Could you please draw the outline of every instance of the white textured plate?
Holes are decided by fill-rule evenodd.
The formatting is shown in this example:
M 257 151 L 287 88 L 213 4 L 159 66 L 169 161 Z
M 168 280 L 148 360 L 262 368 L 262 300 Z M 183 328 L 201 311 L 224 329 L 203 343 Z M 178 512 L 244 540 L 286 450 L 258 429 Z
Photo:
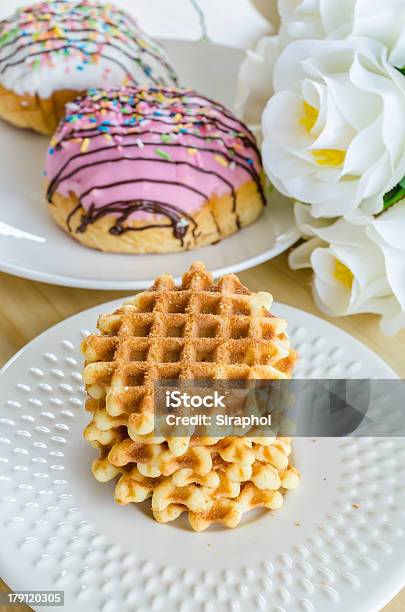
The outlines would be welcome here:
M 48 214 L 43 187 L 43 168 L 47 144 L 47 138 L 11 127 L 0 120 L 0 198 L 2 203 L 0 215 L 0 270 L 30 279 L 74 287 L 121 290 L 146 288 L 165 269 L 177 277 L 196 259 L 204 260 L 208 268 L 217 276 L 246 269 L 274 257 L 292 245 L 299 237 L 295 225 L 292 206 L 288 200 L 274 192 L 261 218 L 252 225 L 216 245 L 185 253 L 165 255 L 125 255 L 101 253 L 84 247 L 56 226 Z M 236 77 L 243 55 L 241 51 L 211 44 L 174 41 L 165 42 L 182 82 L 232 107 L 235 97 Z
M 162 526 L 151 520 L 146 506 L 119 507 L 113 503 L 113 484 L 98 484 L 91 475 L 90 462 L 95 453 L 80 435 L 88 417 L 82 407 L 80 340 L 95 326 L 96 316 L 117 306 L 116 302 L 91 309 L 57 325 L 29 344 L 6 366 L 1 377 L 0 450 L 1 466 L 0 521 L 2 536 L 0 551 L 0 575 L 15 589 L 57 589 L 65 591 L 65 612 L 128 612 L 155 611 L 207 612 L 267 610 L 273 612 L 375 612 L 388 602 L 405 583 L 405 443 L 403 439 L 296 439 L 293 459 L 303 474 L 300 488 L 287 496 L 282 511 L 251 513 L 236 530 L 216 529 L 197 534 L 177 523 Z M 367 348 L 330 324 L 287 306 L 276 305 L 273 311 L 290 320 L 290 334 L 301 355 L 297 376 L 336 377 L 396 377 L 390 368 Z

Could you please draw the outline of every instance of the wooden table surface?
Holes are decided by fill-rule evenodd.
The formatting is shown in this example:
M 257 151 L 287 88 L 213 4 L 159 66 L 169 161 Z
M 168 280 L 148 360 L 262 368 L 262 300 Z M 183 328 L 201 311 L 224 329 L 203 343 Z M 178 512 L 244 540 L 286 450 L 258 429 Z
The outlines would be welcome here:
M 2 342 L 0 346 L 0 360 L 1 366 L 17 351 L 33 338 L 51 326 L 82 310 L 113 299 L 129 295 L 133 292 L 96 291 L 66 288 L 29 281 L 0 273 L 0 314 L 2 322 Z M 310 276 L 307 271 L 293 272 L 287 266 L 286 255 L 282 255 L 277 258 L 239 275 L 242 281 L 252 289 L 270 291 L 277 300 L 325 318 L 360 340 L 381 356 L 401 377 L 405 378 L 405 331 L 392 338 L 386 339 L 379 330 L 378 317 L 370 315 L 355 316 L 337 320 L 328 319 L 321 315 L 314 304 L 310 291 Z M 403 612 L 405 608 L 405 589 L 385 608 L 385 612 Z M 0 612 L 8 612 L 12 608 L 0 606 Z M 7 590 L 6 584 L 0 581 L 0 590 Z M 17 606 L 13 609 L 29 610 L 24 606 Z

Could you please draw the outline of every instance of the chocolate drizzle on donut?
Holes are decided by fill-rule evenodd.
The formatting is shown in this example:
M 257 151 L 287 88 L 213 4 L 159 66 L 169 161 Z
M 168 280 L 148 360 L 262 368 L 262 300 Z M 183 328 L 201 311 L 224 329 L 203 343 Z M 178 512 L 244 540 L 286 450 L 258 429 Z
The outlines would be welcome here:
M 192 217 L 172 205 L 162 202 L 144 201 L 119 202 L 109 204 L 101 208 L 97 209 L 92 205 L 86 213 L 82 214 L 80 224 L 75 231 L 78 233 L 84 233 L 89 225 L 108 215 L 118 215 L 117 220 L 114 225 L 108 230 L 112 235 L 119 236 L 130 231 L 143 231 L 147 229 L 156 228 L 168 227 L 172 228 L 174 237 L 180 241 L 183 247 L 184 238 L 190 227 L 193 234 L 195 236 L 196 224 Z M 131 214 L 139 211 L 162 216 L 166 216 L 169 220 L 169 224 L 148 224 L 143 227 L 124 226 L 123 224 Z M 71 221 L 74 216 L 81 208 L 81 203 L 73 209 L 68 217 L 67 225 L 71 232 Z
M 77 2 L 69 0 L 54 0 L 50 2 L 45 2 L 17 11 L 15 15 L 0 22 L 0 75 L 4 75 L 10 68 L 30 62 L 34 70 L 37 63 L 45 62 L 51 69 L 53 58 L 62 56 L 68 60 L 72 58 L 80 71 L 85 69 L 87 64 L 98 63 L 101 58 L 119 67 L 128 83 L 138 84 L 133 71 L 128 70 L 120 59 L 126 57 L 139 66 L 148 80 L 155 85 L 164 85 L 170 82 L 177 83 L 177 78 L 172 68 L 158 48 L 145 37 L 133 19 L 124 12 L 110 5 L 105 5 L 89 0 Z M 167 77 L 156 77 L 147 58 L 151 58 L 165 70 Z M 11 53 L 6 51 L 12 47 Z
M 168 192 L 174 187 L 185 197 L 197 198 L 206 203 L 213 197 L 212 183 L 231 196 L 236 228 L 242 227 L 238 212 L 238 200 L 234 176 L 246 176 L 245 182 L 252 180 L 256 186 L 259 197 L 266 203 L 263 186 L 261 159 L 254 137 L 244 125 L 222 106 L 190 90 L 162 88 L 139 89 L 129 88 L 122 90 L 104 91 L 90 90 L 87 97 L 79 98 L 68 106 L 69 111 L 51 144 L 49 158 L 69 152 L 49 175 L 48 200 L 52 204 L 55 193 L 66 192 L 68 185 L 76 185 L 74 190 L 79 202 L 67 219 L 69 232 L 84 233 L 90 225 L 107 216 L 114 216 L 116 220 L 109 232 L 117 236 L 130 231 L 142 231 L 157 227 L 171 227 L 175 238 L 183 242 L 189 230 L 194 236 L 198 226 L 193 217 L 183 210 Z M 159 185 L 159 198 L 116 198 L 117 191 L 125 187 L 147 190 Z M 115 165 L 122 171 L 123 165 L 130 178 L 109 182 L 100 171 L 104 169 L 113 177 Z M 127 224 L 138 212 L 152 215 L 150 224 Z M 76 228 L 72 228 L 72 221 L 79 210 L 83 212 Z M 211 209 L 214 222 L 220 233 L 220 227 Z M 93 199 L 103 193 L 102 203 Z M 147 175 L 146 169 L 153 170 L 153 177 Z M 113 201 L 105 203 L 110 194 Z M 93 176 L 103 177 L 98 182 Z M 163 218 L 169 222 L 164 225 Z

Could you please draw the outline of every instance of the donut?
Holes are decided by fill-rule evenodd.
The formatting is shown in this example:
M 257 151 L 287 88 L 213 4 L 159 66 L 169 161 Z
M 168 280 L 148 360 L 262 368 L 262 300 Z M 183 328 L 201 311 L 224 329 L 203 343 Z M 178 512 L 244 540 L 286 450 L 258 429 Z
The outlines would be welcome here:
M 89 0 L 53 0 L 17 10 L 11 17 L 0 21 L 0 117 L 19 127 L 31 129 L 52 136 L 64 114 L 65 104 L 71 101 L 91 87 L 110 88 L 125 86 L 171 86 L 177 84 L 177 78 L 163 50 L 140 30 L 135 21 L 128 14 L 109 3 L 103 4 Z
M 84 245 L 107 252 L 142 253 L 175 252 L 215 243 L 258 218 L 265 203 L 265 182 L 260 153 L 254 137 L 247 127 L 222 105 L 188 89 L 170 88 L 129 88 L 105 91 L 91 90 L 84 96 L 67 105 L 67 114 L 51 141 L 47 156 L 45 173 L 50 214 L 63 229 Z

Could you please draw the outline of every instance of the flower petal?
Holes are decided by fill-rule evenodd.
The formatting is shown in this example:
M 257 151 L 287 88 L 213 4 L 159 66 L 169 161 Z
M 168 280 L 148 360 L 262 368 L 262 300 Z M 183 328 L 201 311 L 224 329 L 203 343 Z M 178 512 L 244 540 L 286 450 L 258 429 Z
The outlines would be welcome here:
M 289 264 L 292 270 L 297 270 L 312 267 L 311 260 L 311 256 L 314 250 L 322 246 L 326 246 L 324 242 L 317 238 L 312 239 L 307 241 L 300 245 L 291 252 L 289 256 Z

